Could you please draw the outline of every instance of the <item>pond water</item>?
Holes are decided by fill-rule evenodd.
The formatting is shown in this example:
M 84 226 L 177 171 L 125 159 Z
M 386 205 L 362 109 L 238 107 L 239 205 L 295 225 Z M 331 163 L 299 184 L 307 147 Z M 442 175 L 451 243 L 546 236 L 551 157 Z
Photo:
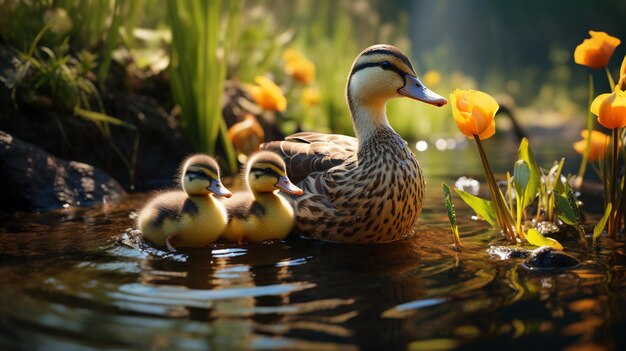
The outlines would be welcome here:
M 559 239 L 583 264 L 571 270 L 538 274 L 523 269 L 521 259 L 502 260 L 487 253 L 489 246 L 503 244 L 501 235 L 484 223 L 471 221 L 468 207 L 456 202 L 464 249 L 454 250 L 439 183 L 445 179 L 450 185 L 458 175 L 479 174 L 481 170 L 473 147 L 464 150 L 418 153 L 429 183 L 426 205 L 413 237 L 393 243 L 376 245 L 341 245 L 296 238 L 270 244 L 231 245 L 219 243 L 208 249 L 185 250 L 173 255 L 144 244 L 132 228 L 132 213 L 146 200 L 147 194 L 132 195 L 123 202 L 84 209 L 72 209 L 48 213 L 3 215 L 0 224 L 0 344 L 2 349 L 33 350 L 151 349 L 155 350 L 258 349 L 311 350 L 406 349 L 410 350 L 568 348 L 626 349 L 626 254 L 623 241 L 602 240 L 597 248 L 581 250 L 575 234 L 562 234 Z M 499 163 L 511 167 L 514 152 Z

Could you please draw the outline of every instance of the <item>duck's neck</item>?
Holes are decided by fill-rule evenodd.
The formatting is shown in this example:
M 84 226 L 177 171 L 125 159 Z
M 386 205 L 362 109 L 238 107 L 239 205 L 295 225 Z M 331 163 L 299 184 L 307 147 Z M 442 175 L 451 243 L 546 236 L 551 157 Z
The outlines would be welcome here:
M 391 129 L 386 114 L 386 101 L 382 100 L 383 101 L 352 101 L 350 104 L 350 110 L 352 117 L 353 124 L 355 132 L 359 145 L 373 136 L 380 128 Z

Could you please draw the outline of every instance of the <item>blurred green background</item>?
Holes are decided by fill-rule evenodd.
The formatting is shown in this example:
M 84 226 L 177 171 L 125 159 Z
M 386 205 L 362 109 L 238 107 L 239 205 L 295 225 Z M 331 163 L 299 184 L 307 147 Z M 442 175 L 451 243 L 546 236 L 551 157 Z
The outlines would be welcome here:
M 22 1 L 0 0 L 0 38 L 2 45 L 19 54 L 23 71 L 11 80 L 4 75 L 2 81 L 13 89 L 32 90 L 52 100 L 53 104 L 102 125 L 105 132 L 110 124 L 125 125 L 99 102 L 98 95 L 114 86 L 137 93 L 152 94 L 169 111 L 179 116 L 196 148 L 209 153 L 219 152 L 233 163 L 234 153 L 226 134 L 229 125 L 222 115 L 223 90 L 227 81 L 233 81 L 244 90 L 258 76 L 267 76 L 280 86 L 287 98 L 287 109 L 274 118 L 283 134 L 302 129 L 353 134 L 344 98 L 345 82 L 352 61 L 363 48 L 376 43 L 390 43 L 408 52 L 425 84 L 445 97 L 456 88 L 475 88 L 493 95 L 513 109 L 522 127 L 569 130 L 572 136 L 585 125 L 588 74 L 593 74 L 597 93 L 608 90 L 605 73 L 573 64 L 573 50 L 594 29 L 626 40 L 626 2 L 613 0 L 550 2 L 536 0 L 505 2 L 496 0 L 450 1 L 405 0 L 387 1 L 276 0 L 216 1 L 96 0 Z M 391 101 L 387 109 L 393 127 L 406 139 L 416 141 L 434 136 L 453 137 L 457 132 L 448 107 L 439 109 L 404 99 Z M 295 48 L 314 64 L 316 71 L 314 81 L 304 84 L 285 73 L 281 56 L 287 48 Z M 609 66 L 615 75 L 626 51 L 623 44 L 618 48 Z M 301 98 L 305 88 L 319 92 L 319 102 L 303 105 Z

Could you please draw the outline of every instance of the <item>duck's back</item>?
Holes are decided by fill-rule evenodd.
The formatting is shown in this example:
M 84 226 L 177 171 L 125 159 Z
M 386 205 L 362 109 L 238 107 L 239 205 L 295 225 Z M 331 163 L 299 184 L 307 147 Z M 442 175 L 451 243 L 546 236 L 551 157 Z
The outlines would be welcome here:
M 358 152 L 344 152 L 340 154 L 343 158 L 325 156 L 339 164 L 316 172 L 312 172 L 297 185 L 305 191 L 303 196 L 291 198 L 296 216 L 296 227 L 302 233 L 316 239 L 345 242 L 384 242 L 396 240 L 410 233 L 421 210 L 424 193 L 424 182 L 421 170 L 414 156 L 405 142 L 391 128 L 381 128 L 363 142 Z M 324 153 L 309 147 L 309 152 L 322 160 Z M 284 157 L 287 162 L 295 157 Z

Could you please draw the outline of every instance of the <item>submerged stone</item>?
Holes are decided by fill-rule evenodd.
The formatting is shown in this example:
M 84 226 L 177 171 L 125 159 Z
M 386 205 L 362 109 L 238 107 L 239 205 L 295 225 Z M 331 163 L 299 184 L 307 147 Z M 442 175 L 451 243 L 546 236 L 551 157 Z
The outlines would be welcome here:
M 533 271 L 538 270 L 558 270 L 574 268 L 580 264 L 580 262 L 576 257 L 548 246 L 542 246 L 532 251 L 522 265 L 525 269 Z

